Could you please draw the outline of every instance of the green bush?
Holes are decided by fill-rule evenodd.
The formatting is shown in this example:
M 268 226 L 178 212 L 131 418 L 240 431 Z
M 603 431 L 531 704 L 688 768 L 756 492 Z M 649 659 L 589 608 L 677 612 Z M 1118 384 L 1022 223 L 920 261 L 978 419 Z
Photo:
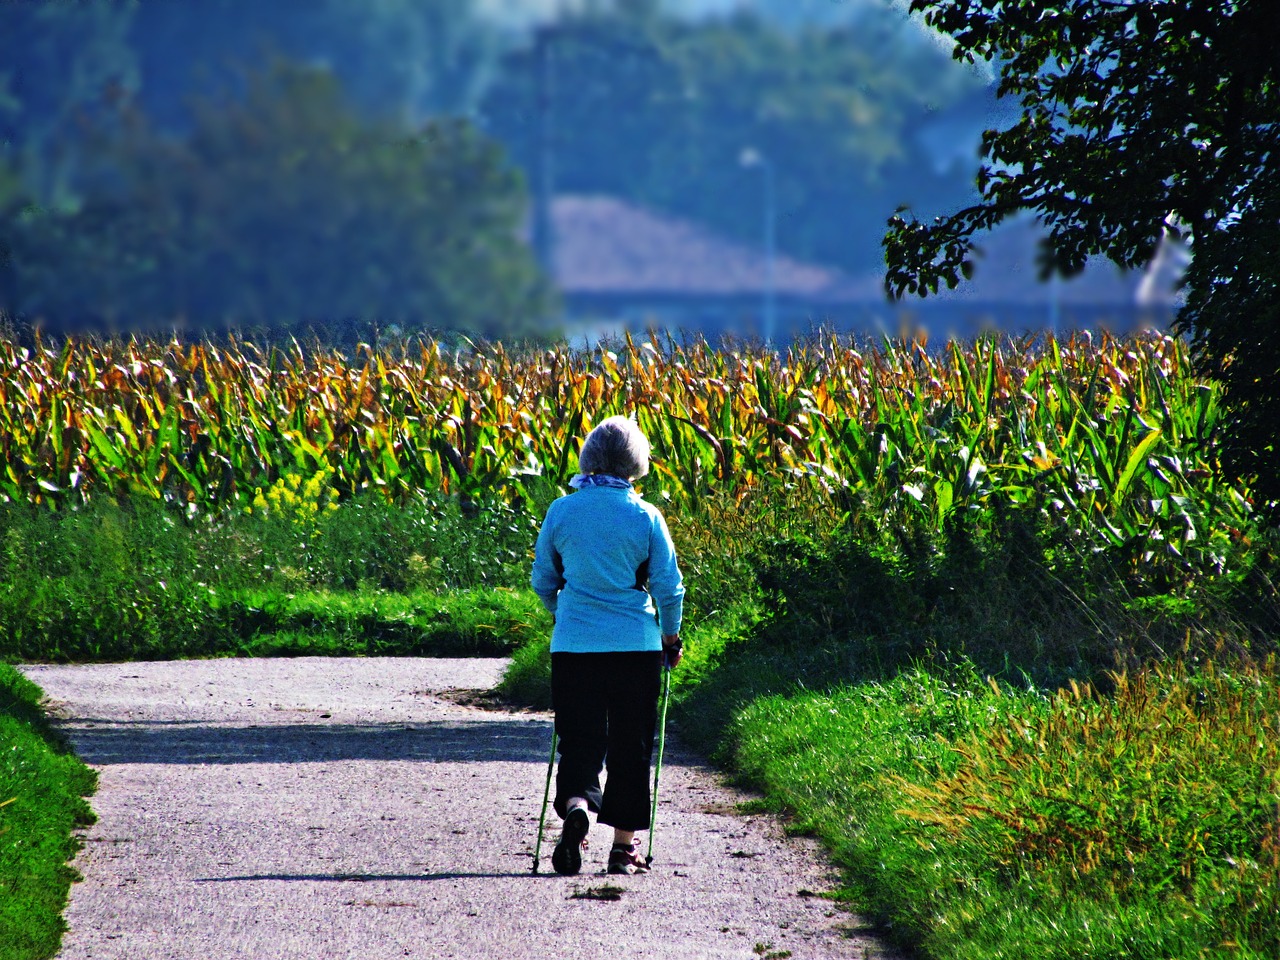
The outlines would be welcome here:
M 83 798 L 95 790 L 96 775 L 66 750 L 65 744 L 51 732 L 39 710 L 40 690 L 10 666 L 0 662 L 0 960 L 35 960 L 55 956 L 65 927 L 61 915 L 75 872 L 67 865 L 80 845 L 72 831 L 93 822 L 93 813 Z
M 11 586 L 0 597 L 0 657 L 28 659 L 131 659 L 157 648 L 174 650 L 179 656 L 186 646 L 198 647 L 214 624 L 210 584 L 203 580 L 206 564 L 214 562 L 210 550 L 176 513 L 151 504 L 123 507 L 103 503 L 59 513 L 12 503 L 0 506 L 3 551 L 0 555 L 0 578 Z
M 205 515 L 138 498 L 120 506 L 106 499 L 58 510 L 12 503 L 0 504 L 0 579 L 10 586 L 0 596 L 0 658 L 69 661 L 165 658 L 240 651 L 262 631 L 292 631 L 288 648 L 305 653 L 307 630 L 315 631 L 315 645 L 332 651 L 425 651 L 437 640 L 453 652 L 506 652 L 519 632 L 501 636 L 502 625 L 529 619 L 519 602 L 505 621 L 503 610 L 515 601 L 488 601 L 482 594 L 527 584 L 527 555 L 536 533 L 536 521 L 527 512 L 497 501 L 470 502 L 465 510 L 455 498 L 431 497 L 398 506 L 370 494 L 304 517 L 297 505 Z M 435 598 L 435 593 L 464 590 L 457 603 Z M 478 629 L 488 616 L 499 617 L 498 630 Z M 466 605 L 485 616 L 460 615 Z M 388 590 L 403 592 L 407 600 L 394 600 Z M 310 617 L 299 612 L 311 602 Z M 424 626 L 423 616 L 439 621 Z
M 251 655 L 509 656 L 525 637 L 534 636 L 550 620 L 532 591 L 497 588 L 401 594 L 367 591 L 340 593 L 316 592 L 286 595 L 271 591 L 243 592 L 230 599 L 221 610 L 228 623 L 228 636 L 235 639 L 222 652 Z

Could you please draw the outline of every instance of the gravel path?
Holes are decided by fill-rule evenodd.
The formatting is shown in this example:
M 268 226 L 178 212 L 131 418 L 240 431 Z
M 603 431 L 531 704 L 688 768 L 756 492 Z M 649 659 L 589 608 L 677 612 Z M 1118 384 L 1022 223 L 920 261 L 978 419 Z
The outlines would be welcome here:
M 453 702 L 447 691 L 491 687 L 506 661 L 482 660 L 308 658 L 24 667 L 50 698 L 52 711 L 82 757 L 100 772 L 100 789 L 91 802 L 99 817 L 76 864 L 86 879 L 72 888 L 62 958 L 69 960 L 316 960 L 401 958 L 648 957 L 729 958 L 882 958 L 890 955 L 861 929 L 856 918 L 815 895 L 834 883 L 812 843 L 784 838 L 772 818 L 737 813 L 740 797 L 669 737 L 663 770 L 653 873 L 642 877 L 608 877 L 602 872 L 610 829 L 594 826 L 582 875 L 566 879 L 551 872 L 549 854 L 560 824 L 551 813 L 538 876 L 529 873 L 551 737 L 548 715 L 489 712 Z

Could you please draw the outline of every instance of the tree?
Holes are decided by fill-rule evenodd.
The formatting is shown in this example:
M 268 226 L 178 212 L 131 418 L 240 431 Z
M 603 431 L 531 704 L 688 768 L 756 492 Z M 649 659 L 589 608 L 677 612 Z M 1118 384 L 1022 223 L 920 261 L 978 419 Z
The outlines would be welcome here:
M 138 61 L 127 41 L 133 6 L 120 0 L 0 0 L 0 159 L 22 175 L 35 202 L 58 207 L 74 201 L 69 191 L 79 155 L 66 147 L 81 122 L 104 106 L 104 98 L 123 96 L 138 86 Z
M 1016 0 L 910 0 L 928 24 L 955 37 L 955 59 L 999 63 L 998 95 L 1018 98 L 1022 114 L 1009 127 L 983 133 L 978 202 L 929 223 L 899 215 L 891 219 L 884 239 L 889 293 L 926 295 L 969 275 L 977 236 L 1014 214 L 1030 210 L 1048 229 L 1040 257 L 1043 275 L 1077 273 L 1090 255 L 1102 254 L 1121 267 L 1144 266 L 1164 239 L 1189 243 L 1193 255 L 1184 279 L 1187 295 L 1175 326 L 1193 338 L 1199 371 L 1220 381 L 1229 418 L 1223 437 L 1222 462 L 1229 476 L 1250 482 L 1259 505 L 1275 514 L 1280 506 L 1280 258 L 1280 66 L 1280 5 L 1271 0 Z
M 538 171 L 543 130 L 538 95 L 545 57 L 549 67 L 550 154 L 557 192 L 607 193 L 703 222 L 752 244 L 760 241 L 760 173 L 740 168 L 739 157 L 748 146 L 769 157 L 776 172 L 779 245 L 788 253 L 868 273 L 877 267 L 882 222 L 900 198 L 931 208 L 969 195 L 968 175 L 941 174 L 917 134 L 929 117 L 967 97 L 986 98 L 984 80 L 918 40 L 894 12 L 873 8 L 844 28 L 787 31 L 749 13 L 691 21 L 661 15 L 645 3 L 630 12 L 594 11 L 560 18 L 531 43 L 509 52 L 481 107 L 486 129 L 507 146 L 515 162 L 526 171 Z
M 349 109 L 331 73 L 281 63 L 247 77 L 242 97 L 196 103 L 192 131 L 182 138 L 157 133 L 143 114 L 126 110 L 85 143 L 89 155 L 76 186 L 82 199 L 74 212 L 41 212 L 7 219 L 4 243 L 11 261 L 2 309 L 64 329 L 186 325 L 206 330 L 227 324 L 278 331 L 394 323 L 406 329 L 459 330 L 494 338 L 530 329 L 547 310 L 548 289 L 518 233 L 526 199 L 518 173 L 505 163 L 500 149 L 463 120 L 435 121 L 412 133 L 394 121 L 364 121 Z
M 328 68 L 341 80 L 354 105 L 367 113 L 389 114 L 414 125 L 431 115 L 464 114 L 473 110 L 498 52 L 499 36 L 476 13 L 474 0 L 270 0 L 201 0 L 197 3 L 174 0 L 138 0 L 129 37 L 140 61 L 142 105 L 149 115 L 167 129 L 185 128 L 190 118 L 187 101 L 193 95 L 207 94 L 219 84 L 235 86 L 245 70 L 274 56 Z

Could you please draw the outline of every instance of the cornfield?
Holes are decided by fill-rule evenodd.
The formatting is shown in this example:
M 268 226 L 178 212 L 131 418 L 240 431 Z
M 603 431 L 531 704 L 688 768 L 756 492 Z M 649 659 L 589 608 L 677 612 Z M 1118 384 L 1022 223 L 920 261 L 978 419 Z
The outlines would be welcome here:
M 287 475 L 324 473 L 341 498 L 375 490 L 394 500 L 425 492 L 513 495 L 535 476 L 560 485 L 574 473 L 579 441 L 594 421 L 615 413 L 633 414 L 653 442 L 654 461 L 645 492 L 681 503 L 713 495 L 735 501 L 781 487 L 803 488 L 841 510 L 870 509 L 940 529 L 954 516 L 999 505 L 1034 505 L 1113 546 L 1138 545 L 1137 555 L 1221 554 L 1249 521 L 1247 494 L 1214 478 L 1215 387 L 1192 377 L 1185 343 L 1152 333 L 1135 338 L 985 339 L 932 352 L 921 342 L 888 343 L 866 351 L 833 337 L 794 348 L 784 356 L 650 339 L 582 352 L 561 348 L 513 356 L 498 345 L 451 353 L 429 340 L 379 352 L 364 347 L 353 357 L 299 348 L 262 350 L 249 343 L 72 340 L 26 348 L 0 340 L 0 498 L 60 506 L 99 497 L 146 497 L 173 501 L 196 513 L 243 504 Z

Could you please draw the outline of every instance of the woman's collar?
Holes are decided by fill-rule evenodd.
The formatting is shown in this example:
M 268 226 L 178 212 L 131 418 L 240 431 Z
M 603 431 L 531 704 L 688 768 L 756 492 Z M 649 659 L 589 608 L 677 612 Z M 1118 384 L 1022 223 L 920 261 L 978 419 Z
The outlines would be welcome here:
M 577 474 L 569 480 L 569 486 L 575 489 L 580 489 L 584 487 L 602 487 L 618 489 L 633 490 L 632 482 L 622 478 L 607 474 Z

